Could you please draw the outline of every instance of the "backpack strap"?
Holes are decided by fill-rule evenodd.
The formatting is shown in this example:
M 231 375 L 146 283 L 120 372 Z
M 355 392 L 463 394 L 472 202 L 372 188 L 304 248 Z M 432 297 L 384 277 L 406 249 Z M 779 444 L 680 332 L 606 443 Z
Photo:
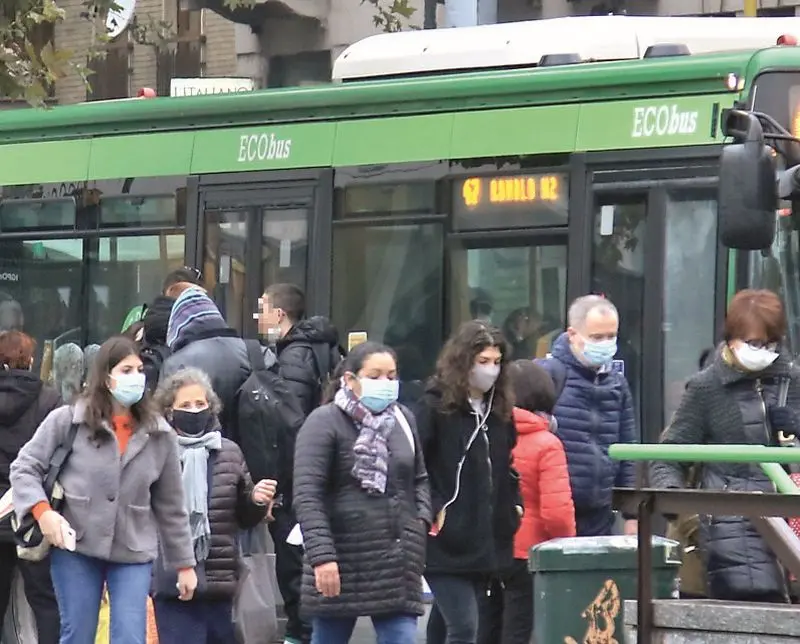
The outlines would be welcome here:
M 408 420 L 402 410 L 398 405 L 395 405 L 394 414 L 410 445 L 413 453 L 416 454 L 416 446 L 413 433 Z
M 247 351 L 248 361 L 253 372 L 258 372 L 267 371 L 261 344 L 258 340 L 244 339 L 245 346 Z
M 553 381 L 556 401 L 559 399 L 564 390 L 567 378 L 567 371 L 565 366 L 558 360 L 550 356 L 544 359 L 535 359 L 533 362 L 547 371 Z
M 80 425 L 79 423 L 72 423 L 69 429 L 64 441 L 54 452 L 50 459 L 49 468 L 44 481 L 44 489 L 47 496 L 51 495 L 66 463 L 73 449 L 74 444 Z

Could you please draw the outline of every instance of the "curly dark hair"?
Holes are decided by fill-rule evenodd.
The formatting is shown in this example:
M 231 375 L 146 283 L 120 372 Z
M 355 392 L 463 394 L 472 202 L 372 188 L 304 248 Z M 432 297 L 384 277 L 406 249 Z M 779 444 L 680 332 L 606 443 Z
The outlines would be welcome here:
M 487 348 L 496 347 L 501 353 L 500 373 L 494 388 L 492 414 L 503 419 L 511 419 L 514 402 L 507 371 L 510 349 L 500 329 L 482 321 L 474 320 L 463 323 L 445 344 L 438 357 L 435 374 L 432 380 L 433 386 L 441 392 L 440 410 L 450 413 L 463 409 L 469 399 L 469 375 L 477 356 Z

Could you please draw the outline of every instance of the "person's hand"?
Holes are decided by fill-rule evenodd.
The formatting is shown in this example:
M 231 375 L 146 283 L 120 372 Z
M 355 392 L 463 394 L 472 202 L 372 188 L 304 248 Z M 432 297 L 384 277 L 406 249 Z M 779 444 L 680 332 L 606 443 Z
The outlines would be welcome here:
M 625 536 L 634 536 L 638 535 L 638 521 L 634 519 L 624 521 L 623 531 Z
M 800 424 L 796 413 L 788 407 L 775 405 L 768 405 L 768 414 L 771 427 L 776 434 L 776 441 L 779 437 L 778 434 L 783 434 L 785 440 L 795 437 L 800 431 Z
M 41 515 L 38 521 L 39 527 L 43 535 L 52 546 L 64 549 L 64 544 L 63 525 L 66 521 L 60 514 L 52 510 L 48 510 Z
M 182 601 L 189 601 L 193 598 L 198 582 L 196 573 L 194 568 L 178 571 L 178 578 L 177 587 L 179 595 L 179 599 Z
M 255 504 L 265 506 L 273 500 L 277 487 L 277 482 L 269 479 L 263 479 L 256 483 L 252 492 L 252 499 Z
M 340 594 L 341 590 L 339 571 L 337 562 L 329 562 L 318 566 L 314 568 L 316 589 L 325 597 L 331 598 L 336 597 Z

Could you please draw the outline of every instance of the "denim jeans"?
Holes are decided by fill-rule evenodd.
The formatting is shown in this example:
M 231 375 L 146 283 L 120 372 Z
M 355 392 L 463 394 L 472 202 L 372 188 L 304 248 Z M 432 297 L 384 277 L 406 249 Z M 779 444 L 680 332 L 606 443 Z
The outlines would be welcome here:
M 485 590 L 484 585 L 465 577 L 454 575 L 425 575 L 434 597 L 434 601 L 427 625 L 427 644 L 476 644 L 478 637 L 479 594 Z
M 110 641 L 114 644 L 146 644 L 146 605 L 150 585 L 152 564 L 117 564 L 54 548 L 51 552 L 51 574 L 58 603 L 61 621 L 61 633 L 60 644 L 94 644 L 104 582 L 108 588 L 110 604 Z
M 236 638 L 232 619 L 233 609 L 231 601 L 218 601 L 196 600 L 185 602 L 175 599 L 155 599 L 154 606 L 159 644 L 235 644 Z
M 412 615 L 395 615 L 383 617 L 373 617 L 372 621 L 376 632 L 377 644 L 415 644 L 417 637 L 417 617 Z M 348 644 L 357 620 L 353 617 L 343 617 L 341 618 L 314 618 L 312 624 L 312 633 L 311 644 Z

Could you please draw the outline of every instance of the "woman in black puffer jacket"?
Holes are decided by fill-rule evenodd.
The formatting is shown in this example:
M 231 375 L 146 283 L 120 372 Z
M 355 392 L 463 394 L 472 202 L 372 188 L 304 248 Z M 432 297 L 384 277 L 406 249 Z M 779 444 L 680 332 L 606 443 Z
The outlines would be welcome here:
M 20 449 L 28 442 L 47 415 L 62 404 L 61 398 L 55 389 L 43 383 L 31 370 L 36 344 L 32 338 L 19 331 L 0 332 L 0 496 L 6 493 L 10 487 L 9 470 Z M 18 567 L 24 582 L 24 590 L 36 622 L 39 644 L 57 644 L 60 635 L 58 607 L 50 575 L 49 557 L 40 562 L 18 561 L 14 539 L 9 520 L 0 522 L 0 627 L 9 603 L 14 572 Z
M 781 300 L 769 290 L 743 290 L 734 297 L 728 310 L 725 329 L 725 342 L 719 347 L 711 364 L 690 380 L 680 405 L 662 438 L 662 443 L 681 444 L 745 444 L 777 446 L 781 432 L 789 436 L 800 431 L 800 371 L 793 366 L 789 355 L 779 351 L 786 329 L 786 319 Z M 700 515 L 700 545 L 707 569 L 709 598 L 717 599 L 768 602 L 788 602 L 788 591 L 786 575 L 770 549 L 750 521 L 742 517 Z M 774 486 L 757 464 L 709 463 L 700 466 L 699 487 L 711 490 L 774 492 Z M 685 488 L 686 473 L 678 462 L 657 462 L 651 467 L 651 484 L 659 488 Z
M 369 341 L 355 347 L 337 368 L 333 400 L 313 411 L 298 433 L 294 469 L 294 508 L 303 533 L 306 558 L 302 587 L 301 612 L 313 620 L 312 642 L 347 644 L 358 616 L 371 616 L 379 643 L 416 644 L 417 617 L 423 614 L 422 587 L 426 533 L 431 521 L 428 479 L 413 417 L 396 403 L 398 392 L 397 367 L 394 351 L 383 345 Z
M 176 573 L 167 570 L 159 558 L 154 567 L 154 604 L 160 644 L 181 644 L 185 642 L 235 642 L 232 620 L 232 602 L 238 586 L 239 556 L 237 537 L 239 530 L 254 527 L 265 518 L 268 504 L 274 497 L 276 481 L 262 480 L 253 486 L 242 452 L 236 444 L 221 436 L 218 415 L 221 405 L 206 375 L 199 370 L 188 368 L 177 371 L 159 386 L 156 396 L 157 403 L 178 434 L 185 502 L 188 511 L 197 567 L 198 585 L 191 602 L 178 600 Z

